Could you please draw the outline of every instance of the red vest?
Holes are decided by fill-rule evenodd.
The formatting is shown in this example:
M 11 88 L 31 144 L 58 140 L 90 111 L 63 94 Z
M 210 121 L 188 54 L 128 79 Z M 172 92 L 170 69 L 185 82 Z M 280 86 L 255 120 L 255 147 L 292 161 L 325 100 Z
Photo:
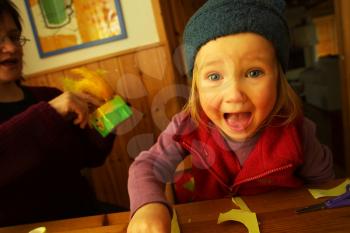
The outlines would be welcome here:
M 192 169 L 176 179 L 175 190 L 177 201 L 181 203 L 191 201 L 198 201 L 225 197 L 235 195 L 246 195 L 255 194 L 268 191 L 280 187 L 286 187 L 290 188 L 302 186 L 302 182 L 295 174 L 295 169 L 303 163 L 301 144 L 296 122 L 285 126 L 270 126 L 265 128 L 261 134 L 255 146 L 246 160 L 242 168 L 235 154 L 228 146 L 219 130 L 207 119 L 200 123 L 199 127 L 194 127 L 191 118 L 187 117 L 181 122 L 178 133 L 174 138 L 177 141 L 192 155 Z

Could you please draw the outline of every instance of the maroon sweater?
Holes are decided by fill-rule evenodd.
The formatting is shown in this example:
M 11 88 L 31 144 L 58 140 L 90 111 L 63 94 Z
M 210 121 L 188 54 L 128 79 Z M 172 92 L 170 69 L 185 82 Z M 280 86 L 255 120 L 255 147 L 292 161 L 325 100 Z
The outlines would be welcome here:
M 38 87 L 23 88 L 25 95 L 24 101 L 8 103 L 0 103 L 0 226 L 17 224 L 92 214 L 97 213 L 95 198 L 91 188 L 81 174 L 81 168 L 95 167 L 103 164 L 113 144 L 113 136 L 103 139 L 93 130 L 82 130 L 68 121 L 63 119 L 47 102 L 61 93 L 57 90 L 52 88 Z

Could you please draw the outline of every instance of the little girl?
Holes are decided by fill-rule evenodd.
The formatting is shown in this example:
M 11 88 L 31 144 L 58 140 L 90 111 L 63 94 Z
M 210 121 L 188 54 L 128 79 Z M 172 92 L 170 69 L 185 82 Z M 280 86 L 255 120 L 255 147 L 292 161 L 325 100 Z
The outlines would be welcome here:
M 285 3 L 281 0 L 208 0 L 192 17 L 186 26 L 184 34 L 185 52 L 188 71 L 193 80 L 190 98 L 184 111 L 175 116 L 152 148 L 140 154 L 130 168 L 128 186 L 131 204 L 131 219 L 127 233 L 145 232 L 150 233 L 170 232 L 170 215 L 171 207 L 164 195 L 164 184 L 172 180 L 177 166 L 188 155 L 192 155 L 192 170 L 175 179 L 175 193 L 178 202 L 206 200 L 225 197 L 233 195 L 245 195 L 256 194 L 278 188 L 295 188 L 307 183 L 319 183 L 333 178 L 332 153 L 315 138 L 315 125 L 303 116 L 298 98 L 289 85 L 284 75 L 289 54 L 289 30 L 286 22 L 282 15 Z

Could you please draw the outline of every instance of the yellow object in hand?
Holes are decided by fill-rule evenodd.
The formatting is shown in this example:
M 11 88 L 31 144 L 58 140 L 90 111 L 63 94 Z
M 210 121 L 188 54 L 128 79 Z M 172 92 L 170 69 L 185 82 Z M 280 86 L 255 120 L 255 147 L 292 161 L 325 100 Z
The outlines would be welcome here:
M 114 93 L 112 89 L 109 84 L 105 81 L 101 75 L 101 72 L 95 71 L 90 70 L 84 67 L 72 69 L 69 71 L 73 74 L 76 74 L 80 76 L 79 79 L 75 79 L 67 77 L 63 78 L 63 87 L 65 91 L 78 92 L 85 92 L 105 101 L 109 100 L 113 97 Z

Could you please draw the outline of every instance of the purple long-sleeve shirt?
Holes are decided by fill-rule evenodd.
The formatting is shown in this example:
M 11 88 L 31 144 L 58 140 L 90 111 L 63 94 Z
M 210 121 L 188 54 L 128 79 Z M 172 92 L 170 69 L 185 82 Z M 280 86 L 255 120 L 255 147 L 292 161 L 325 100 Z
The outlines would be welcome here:
M 157 141 L 149 150 L 141 152 L 139 156 L 134 161 L 129 170 L 128 191 L 129 191 L 131 215 L 139 208 L 147 203 L 156 202 L 162 203 L 170 207 L 170 205 L 164 196 L 165 183 L 170 182 L 178 164 L 182 161 L 182 157 L 188 153 L 178 142 L 174 141 L 173 137 L 177 130 L 182 120 L 185 116 L 183 112 L 174 116 L 167 128 L 161 133 Z M 310 120 L 304 117 L 302 131 L 302 139 L 304 158 L 304 163 L 298 170 L 298 174 L 305 182 L 310 184 L 315 183 L 320 183 L 328 180 L 334 178 L 332 154 L 330 150 L 319 142 L 315 135 L 316 129 L 315 124 Z M 226 139 L 226 142 L 235 153 L 242 166 L 254 147 L 260 135 L 259 134 L 243 142 L 236 142 Z

